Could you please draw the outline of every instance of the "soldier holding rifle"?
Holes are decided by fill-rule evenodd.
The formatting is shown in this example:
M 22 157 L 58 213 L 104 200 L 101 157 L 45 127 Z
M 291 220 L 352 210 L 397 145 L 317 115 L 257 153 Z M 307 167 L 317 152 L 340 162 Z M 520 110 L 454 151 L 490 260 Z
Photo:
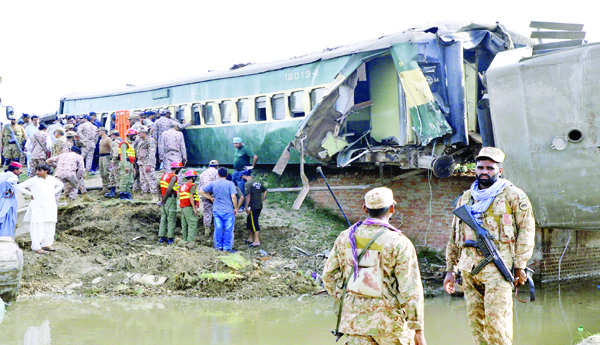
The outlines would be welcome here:
M 469 189 L 463 193 L 458 206 L 469 205 L 476 222 L 491 235 L 500 259 L 509 270 L 515 268 L 514 285 L 518 287 L 527 281 L 526 264 L 533 254 L 535 230 L 534 216 L 530 202 L 526 194 L 507 180 L 500 178 L 505 155 L 501 150 L 491 147 L 483 147 L 476 158 L 476 180 Z M 488 264 L 482 267 L 478 265 L 485 259 L 480 249 L 468 244 L 477 241 L 477 236 L 474 230 L 454 216 L 450 239 L 446 249 L 447 274 L 444 283 L 445 292 L 453 293 L 458 271 L 462 273 L 464 290 L 470 326 L 475 344 L 512 344 L 513 332 L 513 314 L 512 283 L 507 281 L 495 264 Z

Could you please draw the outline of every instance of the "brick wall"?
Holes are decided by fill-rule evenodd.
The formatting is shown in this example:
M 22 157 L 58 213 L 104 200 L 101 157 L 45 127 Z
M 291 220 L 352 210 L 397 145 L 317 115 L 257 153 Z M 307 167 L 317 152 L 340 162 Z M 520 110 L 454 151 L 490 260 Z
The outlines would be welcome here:
M 473 177 L 463 176 L 455 176 L 445 179 L 439 179 L 433 176 L 429 180 L 426 171 L 418 175 L 411 176 L 393 183 L 390 187 L 394 192 L 399 211 L 391 221 L 392 225 L 397 226 L 417 245 L 426 245 L 434 249 L 443 250 L 448 240 L 453 207 L 452 203 L 464 190 L 468 189 L 473 181 Z M 594 275 L 600 275 L 600 231 L 537 229 L 535 250 L 530 265 L 536 272 L 535 277 L 536 281 L 549 282 L 558 280 L 558 264 L 570 234 L 571 238 L 561 264 L 561 278 L 566 279 L 579 278 Z M 365 213 L 362 209 L 364 195 L 369 189 L 349 189 L 380 182 L 381 178 L 378 171 L 343 172 L 325 172 L 330 186 L 345 186 L 350 188 L 342 190 L 333 190 L 351 223 L 365 217 Z M 311 191 L 308 196 L 318 204 L 340 213 L 329 191 L 324 191 Z M 310 178 L 311 187 L 324 187 L 323 178 L 315 175 Z M 385 181 L 393 177 L 394 171 L 383 176 Z
M 545 282 L 557 281 L 559 276 L 559 261 L 560 263 L 560 275 L 561 279 L 572 279 L 600 275 L 600 231 L 538 229 L 536 236 L 536 250 L 535 259 L 538 272 L 540 276 L 538 280 Z
M 439 179 L 433 176 L 429 179 L 426 172 L 394 182 L 390 187 L 394 192 L 398 210 L 395 216 L 391 221 L 392 225 L 397 226 L 417 245 L 425 245 L 437 249 L 444 249 L 448 239 L 453 210 L 452 201 L 458 197 L 464 190 L 468 189 L 473 180 L 473 177 L 453 177 L 446 179 Z M 364 195 L 369 189 L 347 189 L 343 190 L 334 190 L 335 195 L 351 222 L 355 222 L 366 216 L 362 208 L 364 201 Z M 349 186 L 353 187 L 381 182 L 379 171 L 367 172 L 363 171 L 339 174 L 325 174 L 330 186 Z M 318 204 L 340 213 L 329 191 L 324 191 L 311 191 L 308 196 Z M 326 186 L 321 177 L 310 180 L 311 187 Z M 383 179 L 388 180 L 393 177 L 386 174 Z

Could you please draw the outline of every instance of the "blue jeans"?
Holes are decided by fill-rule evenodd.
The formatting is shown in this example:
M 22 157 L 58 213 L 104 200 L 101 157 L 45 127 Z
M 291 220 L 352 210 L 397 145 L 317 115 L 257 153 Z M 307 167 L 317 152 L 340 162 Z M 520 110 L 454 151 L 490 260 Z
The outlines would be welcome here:
M 215 231 L 214 229 L 213 244 L 214 248 L 220 250 L 229 251 L 232 249 L 234 238 L 234 222 L 235 218 L 234 213 L 229 213 L 213 211 L 214 221 Z
M 245 197 L 245 191 L 244 187 L 245 183 L 244 179 L 242 179 L 242 175 L 243 171 L 234 171 L 232 175 L 232 182 L 238 187 L 239 187 L 242 192 L 242 193 Z

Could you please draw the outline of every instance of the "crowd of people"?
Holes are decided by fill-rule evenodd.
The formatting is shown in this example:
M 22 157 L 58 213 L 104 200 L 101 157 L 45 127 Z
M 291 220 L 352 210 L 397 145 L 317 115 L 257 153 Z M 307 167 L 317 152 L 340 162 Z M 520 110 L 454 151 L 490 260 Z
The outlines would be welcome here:
M 6 216 L 1 225 L 4 233 L 14 236 L 17 207 L 15 196 L 16 189 L 32 197 L 28 212 L 42 203 L 51 203 L 47 196 L 52 195 L 52 206 L 43 212 L 36 212 L 33 218 L 27 216 L 25 220 L 46 225 L 31 226 L 32 250 L 43 255 L 52 250 L 57 209 L 62 197 L 69 207 L 80 195 L 84 202 L 94 201 L 87 193 L 84 181 L 90 174 L 100 172 L 104 197 L 131 200 L 137 191 L 136 199 L 158 199 L 161 215 L 158 234 L 160 243 L 174 244 L 174 233 L 178 212 L 181 216 L 183 241 L 194 242 L 197 233 L 199 213 L 203 215 L 204 234 L 209 237 L 213 231 L 214 249 L 233 252 L 233 228 L 235 216 L 244 210 L 247 214 L 248 239 L 244 240 L 251 248 L 260 246 L 258 219 L 267 190 L 261 183 L 252 179 L 252 172 L 259 158 L 237 136 L 231 140 L 235 149 L 232 175 L 215 160 L 210 161 L 208 168 L 200 174 L 194 169 L 186 168 L 187 153 L 182 130 L 192 123 L 183 124 L 172 118 L 169 110 L 158 111 L 159 118 L 154 121 L 155 112 L 129 115 L 129 126 L 123 139 L 113 120 L 108 128 L 104 127 L 93 112 L 82 116 L 55 117 L 49 124 L 39 123 L 39 117 L 25 114 L 18 121 L 14 119 L 1 131 L 2 155 L 6 169 L 0 180 L 0 187 L 6 192 Z M 29 179 L 17 185 L 17 180 L 26 163 Z M 158 181 L 156 173 L 165 170 Z M 53 212 L 54 217 L 45 217 Z

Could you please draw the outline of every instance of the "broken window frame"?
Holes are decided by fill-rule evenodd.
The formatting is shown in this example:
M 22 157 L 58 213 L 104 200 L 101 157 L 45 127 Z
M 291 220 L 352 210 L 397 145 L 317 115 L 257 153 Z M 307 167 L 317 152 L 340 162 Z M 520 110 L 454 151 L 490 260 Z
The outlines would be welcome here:
M 275 94 L 271 97 L 272 119 L 275 120 L 281 120 L 285 119 L 285 94 L 281 93 L 282 94 Z

